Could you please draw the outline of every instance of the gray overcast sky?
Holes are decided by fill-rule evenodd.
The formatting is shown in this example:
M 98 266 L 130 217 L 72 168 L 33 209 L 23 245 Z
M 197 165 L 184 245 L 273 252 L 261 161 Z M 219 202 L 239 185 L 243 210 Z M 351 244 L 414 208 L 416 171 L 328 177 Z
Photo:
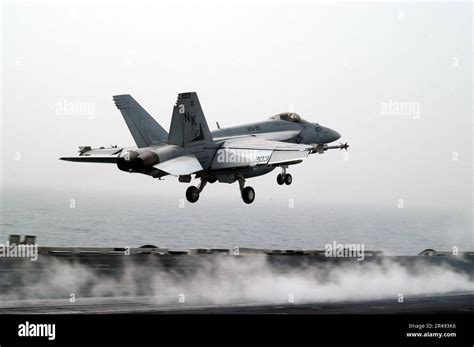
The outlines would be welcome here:
M 78 145 L 132 145 L 133 140 L 112 100 L 114 94 L 131 93 L 167 130 L 177 92 L 197 91 L 210 127 L 240 124 L 266 118 L 280 111 L 293 110 L 305 118 L 337 130 L 351 146 L 347 159 L 338 151 L 312 156 L 302 164 L 291 168 L 294 182 L 290 189 L 277 189 L 274 173 L 250 181 L 262 203 L 271 198 L 289 198 L 348 205 L 396 205 L 399 198 L 404 199 L 405 206 L 453 208 L 469 211 L 471 207 L 472 183 L 472 3 L 347 3 L 292 1 L 141 1 L 114 2 L 103 1 L 3 1 L 2 11 L 2 187 L 39 187 L 65 191 L 86 190 L 102 192 L 118 191 L 183 199 L 186 186 L 171 178 L 161 183 L 146 176 L 125 174 L 112 165 L 68 163 L 57 160 L 59 156 L 76 154 Z M 235 185 L 219 184 L 206 188 L 206 194 L 215 199 L 239 192 Z M 67 115 L 59 108 L 66 103 L 82 103 L 94 108 L 92 114 L 80 109 Z M 407 102 L 414 107 L 401 115 L 392 108 L 387 114 L 383 107 Z M 21 160 L 15 160 L 15 152 L 20 152 Z

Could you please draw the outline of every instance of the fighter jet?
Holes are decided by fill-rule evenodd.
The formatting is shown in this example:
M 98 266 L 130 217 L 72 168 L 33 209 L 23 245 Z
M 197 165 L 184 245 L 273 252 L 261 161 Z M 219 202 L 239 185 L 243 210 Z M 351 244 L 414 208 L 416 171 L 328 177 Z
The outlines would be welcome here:
M 241 197 L 245 203 L 250 204 L 255 200 L 255 192 L 253 188 L 245 185 L 247 179 L 269 173 L 278 167 L 282 169 L 275 179 L 279 185 L 291 185 L 292 177 L 287 171 L 290 166 L 300 163 L 311 154 L 317 153 L 321 154 L 330 149 L 348 149 L 348 144 L 328 145 L 341 137 L 337 131 L 305 120 L 293 112 L 284 112 L 258 122 L 224 128 L 210 131 L 196 92 L 179 93 L 173 112 L 169 134 L 130 95 L 117 95 L 112 98 L 120 111 L 136 143 L 135 147 L 108 147 L 92 148 L 88 146 L 79 146 L 79 155 L 72 157 L 62 157 L 61 160 L 78 162 L 113 163 L 122 171 L 133 173 L 139 173 L 159 178 L 169 175 L 178 177 L 179 182 L 190 183 L 193 176 L 200 181 L 198 185 L 188 187 L 186 191 L 186 199 L 192 203 L 196 203 L 207 183 L 239 183 Z

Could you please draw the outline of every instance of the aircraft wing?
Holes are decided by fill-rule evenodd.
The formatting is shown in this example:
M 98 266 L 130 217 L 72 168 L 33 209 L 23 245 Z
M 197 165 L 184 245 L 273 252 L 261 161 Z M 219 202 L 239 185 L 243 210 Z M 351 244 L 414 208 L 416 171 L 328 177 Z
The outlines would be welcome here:
M 212 169 L 222 169 L 238 167 L 265 165 L 276 166 L 299 163 L 307 157 L 314 148 L 310 145 L 289 143 L 265 139 L 255 136 L 248 136 L 248 137 L 229 139 L 223 142 L 221 146 L 218 150 L 212 164 Z
M 123 148 L 112 147 L 106 148 L 97 148 L 93 149 L 89 146 L 79 147 L 79 155 L 71 157 L 61 157 L 60 160 L 70 161 L 77 162 L 83 162 L 106 163 L 116 163 L 117 159 Z

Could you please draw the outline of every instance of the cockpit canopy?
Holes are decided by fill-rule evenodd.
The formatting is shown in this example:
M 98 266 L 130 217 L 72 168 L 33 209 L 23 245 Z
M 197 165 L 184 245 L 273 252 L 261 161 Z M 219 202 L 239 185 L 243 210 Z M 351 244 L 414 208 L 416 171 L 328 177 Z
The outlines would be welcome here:
M 275 115 L 270 118 L 273 119 L 286 121 L 299 123 L 304 121 L 298 114 L 291 112 L 283 112 L 285 113 L 280 113 Z

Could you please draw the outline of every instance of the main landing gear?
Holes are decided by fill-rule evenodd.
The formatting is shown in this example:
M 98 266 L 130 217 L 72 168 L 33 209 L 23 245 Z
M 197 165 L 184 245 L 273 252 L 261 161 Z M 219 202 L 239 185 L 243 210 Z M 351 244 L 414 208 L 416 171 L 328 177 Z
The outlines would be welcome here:
M 245 183 L 245 179 L 241 178 L 239 180 L 239 185 L 241 193 L 242 198 L 243 200 L 246 204 L 250 204 L 254 201 L 255 197 L 255 192 L 253 188 L 249 186 L 248 187 L 244 187 Z
M 194 203 L 198 201 L 200 193 L 201 193 L 208 181 L 201 178 L 201 181 L 198 187 L 192 186 L 188 187 L 186 191 L 186 198 L 190 203 Z M 246 204 L 250 204 L 254 201 L 255 197 L 255 192 L 253 188 L 249 186 L 245 188 L 245 179 L 239 177 L 238 181 L 241 194 L 243 200 Z
M 194 203 L 198 201 L 200 193 L 201 193 L 207 183 L 207 181 L 201 178 L 201 181 L 198 187 L 192 186 L 188 187 L 186 191 L 186 197 L 189 202 Z
M 286 171 L 287 167 L 283 165 L 282 169 L 282 173 L 277 175 L 277 183 L 280 185 L 287 184 L 285 185 L 290 185 L 292 182 L 292 178 L 291 174 L 287 174 Z

